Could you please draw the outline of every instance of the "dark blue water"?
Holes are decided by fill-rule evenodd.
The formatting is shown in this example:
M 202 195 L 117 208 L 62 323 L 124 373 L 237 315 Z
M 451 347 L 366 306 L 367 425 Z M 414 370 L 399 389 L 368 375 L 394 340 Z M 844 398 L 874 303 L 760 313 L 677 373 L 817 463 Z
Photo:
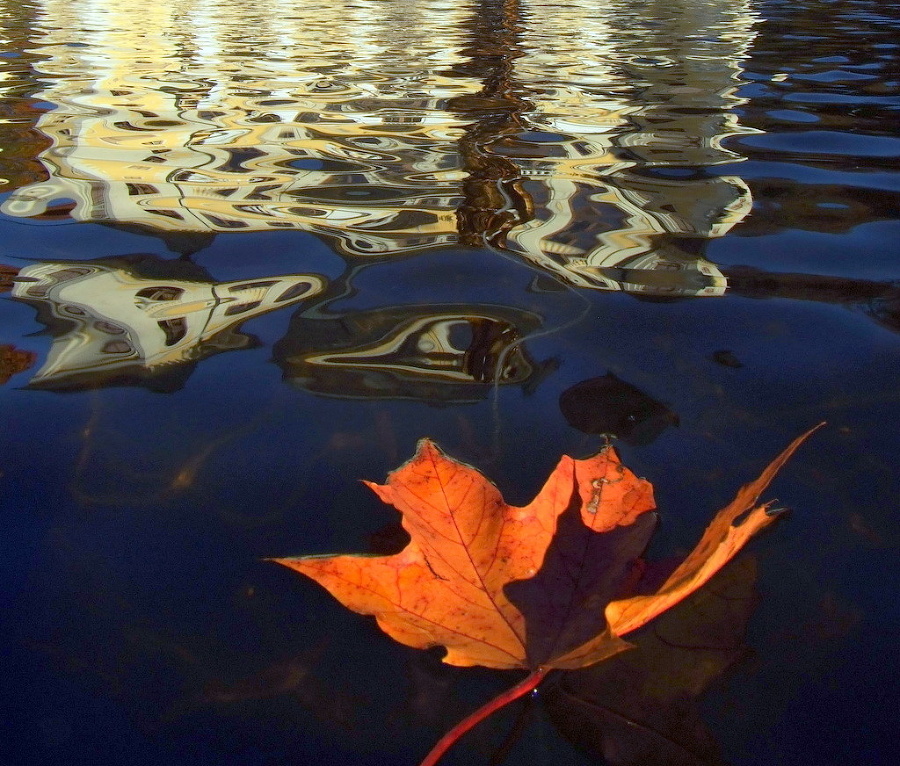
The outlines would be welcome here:
M 790 440 L 820 420 L 828 423 L 789 463 L 766 495 L 793 510 L 694 601 L 635 636 L 640 648 L 606 665 L 551 677 L 537 696 L 509 708 L 471 732 L 447 757 L 447 764 L 876 764 L 893 762 L 900 618 L 896 593 L 900 336 L 899 14 L 894 4 L 874 2 L 519 2 L 418 0 L 324 3 L 169 0 L 161 2 L 0 2 L 0 461 L 3 683 L 0 764 L 417 764 L 444 731 L 521 675 L 442 665 L 440 650 L 421 652 L 393 643 L 367 618 L 348 612 L 316 585 L 263 559 L 312 553 L 393 551 L 404 543 L 396 512 L 380 503 L 358 480 L 382 481 L 427 436 L 489 475 L 511 503 L 528 502 L 562 454 L 587 456 L 613 431 L 625 463 L 654 484 L 663 521 L 650 547 L 653 558 L 686 554 L 712 516 Z

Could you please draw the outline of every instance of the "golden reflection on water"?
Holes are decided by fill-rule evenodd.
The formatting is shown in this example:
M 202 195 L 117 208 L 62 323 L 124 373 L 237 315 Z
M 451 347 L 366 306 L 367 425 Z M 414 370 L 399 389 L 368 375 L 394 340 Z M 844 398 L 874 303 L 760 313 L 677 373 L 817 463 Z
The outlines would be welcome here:
M 52 143 L 38 155 L 50 178 L 15 189 L 1 208 L 8 215 L 35 219 L 59 209 L 75 220 L 140 226 L 169 233 L 300 229 L 326 237 L 346 256 L 387 255 L 443 246 L 491 243 L 577 286 L 672 295 L 722 295 L 726 282 L 715 266 L 699 256 L 696 242 L 723 235 L 750 211 L 750 192 L 737 177 L 706 175 L 704 168 L 741 159 L 722 145 L 723 138 L 744 131 L 733 112 L 737 75 L 754 31 L 750 2 L 688 3 L 586 2 L 552 3 L 436 0 L 360 2 L 174 0 L 148 5 L 133 0 L 40 0 L 33 40 L 40 99 L 54 106 L 36 124 Z
M 51 179 L 18 191 L 3 209 L 9 215 L 36 216 L 61 200 L 72 199 L 74 219 L 135 224 L 170 231 L 211 231 L 298 228 L 339 238 L 343 250 L 353 254 L 382 253 L 452 242 L 460 172 L 455 163 L 454 139 L 461 134 L 462 120 L 442 107 L 451 96 L 477 86 L 433 73 L 458 61 L 446 39 L 432 41 L 422 25 L 397 23 L 398 8 L 388 4 L 250 3 L 172 2 L 145 9 L 142 3 L 43 2 L 43 6 L 40 72 L 47 84 L 40 97 L 57 107 L 42 117 L 38 126 L 54 143 L 42 156 Z M 421 14 L 439 14 L 458 23 L 463 13 L 441 0 L 416 6 Z
M 149 256 L 71 262 L 45 262 L 24 267 L 15 279 L 12 296 L 36 306 L 39 318 L 55 336 L 45 361 L 28 385 L 59 390 L 106 383 L 140 381 L 162 391 L 184 381 L 178 368 L 224 351 L 250 347 L 255 339 L 238 331 L 239 325 L 253 317 L 299 303 L 320 293 L 328 282 L 317 275 L 288 275 L 216 283 L 198 267 L 173 264 Z

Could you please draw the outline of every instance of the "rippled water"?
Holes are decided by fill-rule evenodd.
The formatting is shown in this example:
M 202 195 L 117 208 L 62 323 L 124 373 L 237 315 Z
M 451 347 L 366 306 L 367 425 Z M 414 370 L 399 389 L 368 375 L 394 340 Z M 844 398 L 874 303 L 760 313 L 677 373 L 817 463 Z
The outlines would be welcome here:
M 533 701 L 479 726 L 447 759 L 448 763 L 653 764 L 887 763 L 893 749 L 899 614 L 895 592 L 900 336 L 900 66 L 900 15 L 892 4 L 869 0 L 820 2 L 427 0 L 266 1 L 0 0 L 0 507 L 4 521 L 4 685 L 0 764 L 140 764 L 415 763 L 457 719 L 515 680 L 514 674 L 449 668 L 434 654 L 404 649 L 306 582 L 261 560 L 269 555 L 394 550 L 402 541 L 395 512 L 380 505 L 357 480 L 380 480 L 427 435 L 488 473 L 512 502 L 526 502 L 562 454 L 589 455 L 614 431 L 626 463 L 653 482 L 663 518 L 652 552 L 667 557 L 689 548 L 712 513 L 792 437 L 822 419 L 830 423 L 785 469 L 773 492 L 797 511 L 760 542 L 692 612 L 645 634 L 634 662 L 560 676 Z

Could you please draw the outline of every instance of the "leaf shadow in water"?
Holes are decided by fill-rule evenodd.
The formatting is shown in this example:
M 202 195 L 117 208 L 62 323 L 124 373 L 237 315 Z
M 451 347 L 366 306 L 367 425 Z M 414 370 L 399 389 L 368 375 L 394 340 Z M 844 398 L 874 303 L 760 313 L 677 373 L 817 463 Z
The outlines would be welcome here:
M 744 641 L 747 625 L 758 600 L 755 589 L 756 567 L 754 558 L 746 555 L 730 563 L 704 587 L 629 639 L 636 647 L 589 668 L 562 673 L 541 689 L 548 715 L 565 738 L 613 766 L 709 766 L 723 763 L 717 744 L 701 719 L 697 699 L 728 669 L 748 653 Z

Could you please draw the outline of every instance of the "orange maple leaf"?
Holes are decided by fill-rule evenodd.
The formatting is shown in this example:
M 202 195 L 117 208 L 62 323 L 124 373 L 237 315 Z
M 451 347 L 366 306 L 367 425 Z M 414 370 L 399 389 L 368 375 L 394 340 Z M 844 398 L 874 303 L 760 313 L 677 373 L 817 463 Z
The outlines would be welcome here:
M 651 484 L 623 466 L 614 448 L 608 445 L 592 458 L 578 460 L 564 455 L 535 499 L 523 508 L 506 504 L 497 488 L 474 468 L 447 457 L 431 440 L 421 440 L 415 457 L 390 475 L 384 486 L 365 482 L 384 501 L 398 509 L 411 540 L 403 551 L 392 556 L 334 555 L 272 559 L 316 580 L 349 609 L 375 616 L 384 633 L 413 648 L 446 647 L 445 662 L 453 665 L 532 669 L 530 677 L 493 703 L 492 710 L 535 687 L 550 668 L 573 669 L 588 666 L 631 647 L 620 637 L 634 631 L 702 586 L 758 531 L 776 520 L 769 503 L 757 504 L 758 497 L 797 448 L 819 425 L 794 440 L 755 480 L 741 488 L 735 500 L 718 513 L 692 553 L 659 585 L 650 589 L 648 571 L 641 559 L 657 522 Z M 436 762 L 439 748 L 424 763 Z
M 618 637 L 632 632 L 703 585 L 758 531 L 776 520 L 768 504 L 756 505 L 759 495 L 813 429 L 793 441 L 753 482 L 742 487 L 734 501 L 717 514 L 696 548 L 654 593 L 640 593 L 639 560 L 656 526 L 652 486 L 625 467 L 611 445 L 584 461 L 564 456 L 534 500 L 524 507 L 506 505 L 498 489 L 474 468 L 447 457 L 431 440 L 421 440 L 415 457 L 390 475 L 385 486 L 366 482 L 382 500 L 399 509 L 411 540 L 404 550 L 393 556 L 346 555 L 279 558 L 273 560 L 315 579 L 354 612 L 375 615 L 381 628 L 396 640 L 416 648 L 446 646 L 445 663 L 461 666 L 479 665 L 494 668 L 582 668 L 629 647 Z

